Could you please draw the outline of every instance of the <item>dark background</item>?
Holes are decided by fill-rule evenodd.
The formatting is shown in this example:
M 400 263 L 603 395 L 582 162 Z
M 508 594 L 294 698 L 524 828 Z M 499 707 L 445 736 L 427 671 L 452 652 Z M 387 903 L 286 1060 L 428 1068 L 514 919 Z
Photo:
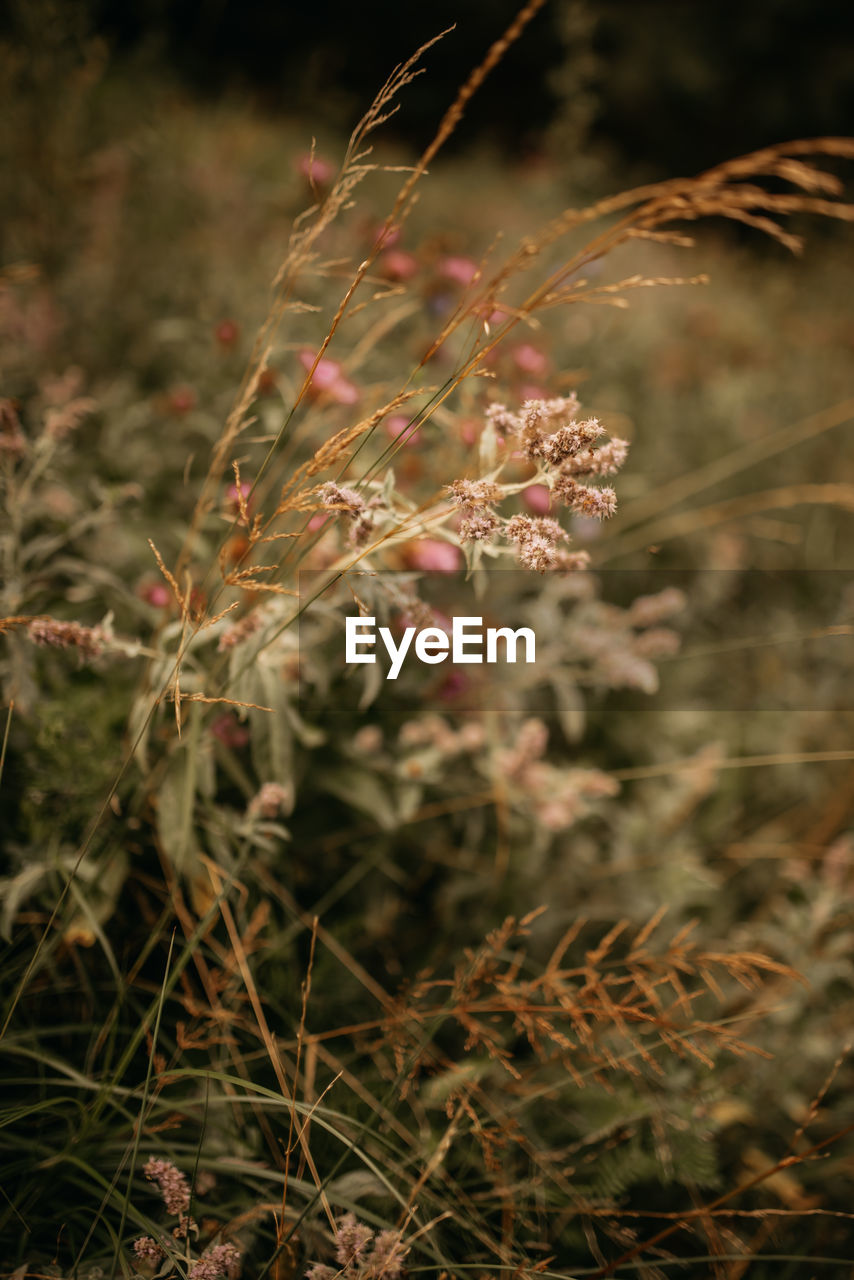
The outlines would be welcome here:
M 520 156 L 549 146 L 605 148 L 624 166 L 632 163 L 654 175 L 690 172 L 766 143 L 825 133 L 846 134 L 854 129 L 854 5 L 827 0 L 550 0 L 471 106 L 455 146 L 485 139 Z M 268 112 L 306 113 L 318 125 L 353 125 L 394 65 L 448 25 L 457 28 L 426 56 L 427 73 L 410 86 L 392 129 L 416 146 L 424 145 L 457 87 L 518 10 L 518 0 L 435 0 L 424 6 L 386 0 L 309 0 L 298 4 L 285 0 L 52 0 L 58 29 L 74 15 L 77 39 L 99 34 L 108 42 L 116 66 L 162 72 L 210 98 L 231 90 L 248 93 Z M 0 31 L 15 44 L 51 39 L 50 0 L 0 0 Z

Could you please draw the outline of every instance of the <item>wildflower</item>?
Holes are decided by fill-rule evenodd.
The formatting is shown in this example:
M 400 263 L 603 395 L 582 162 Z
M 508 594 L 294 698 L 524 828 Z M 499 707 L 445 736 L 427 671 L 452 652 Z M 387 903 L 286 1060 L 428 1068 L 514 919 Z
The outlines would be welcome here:
M 428 571 L 449 572 L 460 568 L 462 560 L 459 548 L 448 542 L 425 538 L 411 544 L 407 552 L 407 559 L 412 567 Z
M 540 718 L 532 717 L 522 723 L 511 748 L 501 752 L 499 758 L 502 771 L 509 778 L 519 778 L 523 774 L 527 775 L 530 766 L 541 758 L 545 752 L 548 740 L 548 728 Z
M 93 411 L 96 407 L 96 403 L 93 399 L 86 397 L 78 397 L 58 407 L 47 409 L 45 416 L 45 434 L 53 439 L 62 440 L 78 427 L 83 418 Z
M 616 512 L 617 500 L 615 491 L 609 487 L 598 488 L 581 484 L 565 471 L 561 470 L 554 478 L 551 491 L 577 514 L 601 520 L 612 516 Z
M 473 511 L 462 519 L 459 526 L 459 534 L 462 542 L 483 541 L 490 541 L 499 525 L 499 518 L 491 511 L 485 510 L 483 511 Z
M 445 279 L 464 286 L 470 285 L 480 271 L 477 265 L 471 258 L 460 256 L 447 256 L 438 263 L 438 274 Z
M 338 1273 L 334 1268 L 320 1263 L 315 1263 L 305 1272 L 306 1280 L 336 1280 Z
M 230 511 L 235 512 L 239 511 L 242 504 L 246 504 L 251 493 L 252 485 L 246 481 L 242 481 L 239 487 L 235 484 L 230 485 L 226 493 L 226 502 Z
M 337 509 L 342 509 L 351 515 L 360 514 L 365 508 L 366 504 L 363 498 L 353 489 L 340 486 L 332 480 L 319 487 L 318 494 L 325 506 Z
M 583 571 L 589 568 L 590 562 L 590 555 L 587 551 L 570 552 L 558 547 L 556 554 L 555 569 L 573 572 Z
M 310 184 L 318 186 L 327 186 L 335 176 L 335 168 L 331 162 L 311 151 L 301 154 L 297 161 L 297 169 L 300 175 L 306 179 Z
M 362 515 L 352 523 L 348 537 L 351 546 L 358 549 L 366 545 L 369 541 L 373 533 L 374 527 L 373 517 L 369 513 Z
M 528 487 L 520 493 L 522 500 L 531 512 L 542 515 L 550 509 L 550 491 L 546 485 L 536 484 Z
M 477 480 L 455 480 L 448 488 L 458 506 L 475 507 L 483 506 L 495 501 L 500 495 L 500 491 L 494 483 L 483 479 Z
M 541 377 L 548 369 L 548 360 L 546 356 L 530 343 L 522 343 L 514 348 L 512 352 L 513 361 L 521 372 L 535 377 Z
M 76 622 L 64 622 L 48 617 L 32 619 L 28 627 L 28 633 L 31 640 L 39 646 L 65 649 L 72 648 L 77 649 L 82 659 L 93 659 L 100 655 L 109 636 L 102 626 L 92 628 L 84 626 Z
M 573 422 L 563 425 L 555 432 L 542 439 L 538 446 L 539 455 L 552 465 L 558 465 L 573 457 L 583 448 L 590 445 L 594 439 L 603 434 L 604 430 L 596 418 L 578 422 Z
M 217 324 L 214 330 L 214 336 L 218 344 L 224 349 L 228 349 L 234 346 L 239 336 L 239 327 L 233 320 L 225 319 Z
M 508 523 L 504 531 L 509 539 L 517 543 L 517 555 L 522 566 L 541 573 L 558 566 L 558 541 L 568 540 L 568 536 L 556 520 L 545 517 L 536 518 L 523 515 L 516 515 Z
M 211 724 L 211 731 L 215 737 L 227 747 L 234 749 L 238 749 L 246 745 L 249 741 L 250 736 L 249 729 L 240 723 L 232 713 L 224 713 Z
M 168 411 L 176 415 L 183 416 L 196 407 L 197 397 L 194 389 L 186 385 L 182 385 L 172 388 L 166 398 L 166 406 Z
M 647 627 L 655 624 L 682 610 L 686 604 L 686 597 L 678 588 L 670 587 L 654 594 L 637 597 L 628 609 L 628 622 L 635 627 Z
M 395 414 L 386 419 L 385 426 L 385 431 L 388 437 L 397 444 L 406 447 L 411 447 L 417 443 L 418 435 L 416 427 L 407 416 L 400 414 Z
M 369 756 L 376 754 L 383 748 L 383 731 L 379 726 L 371 724 L 362 726 L 353 737 L 352 746 L 355 752 L 360 755 Z
M 383 252 L 379 259 L 378 265 L 382 275 L 391 281 L 402 282 L 408 280 L 416 274 L 419 268 L 418 260 L 414 255 L 406 251 L 397 249 L 388 249 Z
M 393 1280 L 400 1276 L 404 1260 L 410 1250 L 403 1245 L 398 1232 L 386 1230 L 377 1234 L 369 1261 L 369 1267 L 371 1276 L 378 1280 L 383 1277 Z
M 135 1241 L 133 1245 L 133 1250 L 136 1256 L 139 1261 L 155 1265 L 160 1263 L 164 1256 L 164 1251 L 151 1236 L 142 1236 Z
M 139 585 L 138 593 L 145 602 L 157 608 L 168 608 L 173 602 L 172 593 L 166 585 L 160 582 Z
M 578 453 L 563 464 L 562 470 L 573 475 L 610 475 L 616 473 L 625 462 L 629 447 L 628 441 L 615 437 L 597 448 L 589 448 Z
M 502 430 L 512 434 L 521 431 L 523 424 L 521 418 L 507 409 L 505 405 L 494 401 L 485 410 L 486 421 L 498 430 Z
M 360 1259 L 373 1238 L 373 1232 L 366 1226 L 358 1222 L 352 1213 L 348 1213 L 340 1220 L 335 1235 L 336 1248 L 335 1253 L 336 1258 L 344 1267 Z
M 359 399 L 359 391 L 355 384 L 343 374 L 341 363 L 323 356 L 317 363 L 311 376 L 310 391 L 315 398 L 324 394 L 337 403 L 348 405 L 354 404 Z M 310 372 L 315 364 L 315 353 L 303 348 L 298 357 L 305 370 Z
M 183 1214 L 189 1209 L 190 1199 L 190 1189 L 185 1176 L 171 1161 L 151 1157 L 145 1164 L 143 1172 L 148 1179 L 156 1182 L 159 1188 L 168 1212 L 177 1215 Z
M 293 804 L 293 789 L 274 782 L 266 782 L 260 789 L 249 803 L 248 812 L 251 816 L 258 816 L 268 819 L 274 819 L 281 810 L 290 808 Z
M 644 658 L 655 658 L 671 656 L 679 651 L 680 645 L 680 636 L 670 628 L 652 628 L 645 631 L 636 637 L 633 647 L 635 653 Z
M 232 1274 L 234 1269 L 241 1259 L 241 1253 L 233 1244 L 227 1243 L 213 1246 L 199 1260 L 194 1263 L 189 1272 L 189 1280 L 222 1280 Z
M 217 648 L 217 652 L 227 652 L 246 640 L 261 627 L 261 618 L 257 610 L 247 614 L 238 621 L 225 629 L 220 637 Z

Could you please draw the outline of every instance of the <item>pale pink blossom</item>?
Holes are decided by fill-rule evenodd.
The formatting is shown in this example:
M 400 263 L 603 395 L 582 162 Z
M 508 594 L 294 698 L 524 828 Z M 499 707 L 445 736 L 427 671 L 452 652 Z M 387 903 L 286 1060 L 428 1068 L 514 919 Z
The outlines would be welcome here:
M 323 356 L 317 363 L 311 378 L 310 391 L 315 398 L 323 395 L 340 404 L 353 405 L 359 398 L 359 391 L 355 384 L 343 374 L 341 363 Z M 299 352 L 298 359 L 307 372 L 312 369 L 316 356 L 310 349 L 304 349 Z
M 417 445 L 419 436 L 418 429 L 406 415 L 395 414 L 388 417 L 385 421 L 384 428 L 387 436 L 398 445 L 405 447 L 412 447 Z
M 443 278 L 464 286 L 469 286 L 479 272 L 479 268 L 476 262 L 468 257 L 451 255 L 441 259 L 438 265 L 438 274 Z
M 313 184 L 320 186 L 328 185 L 335 176 L 335 168 L 331 162 L 313 152 L 305 152 L 297 159 L 297 169 L 300 175 Z
M 419 271 L 419 264 L 417 259 L 412 253 L 398 249 L 386 249 L 381 255 L 378 261 L 378 266 L 381 274 L 387 279 L 398 282 L 402 282 L 411 279 Z
M 551 502 L 550 492 L 547 486 L 540 484 L 528 486 L 521 494 L 522 500 L 531 512 L 542 515 L 549 511 Z
M 458 547 L 452 543 L 426 538 L 413 543 L 408 549 L 407 558 L 412 567 L 428 571 L 442 571 L 447 572 L 459 569 L 462 564 L 462 556 Z
M 548 358 L 538 349 L 529 343 L 522 343 L 514 348 L 511 353 L 514 363 L 521 372 L 537 377 L 541 376 L 547 371 L 549 364 Z

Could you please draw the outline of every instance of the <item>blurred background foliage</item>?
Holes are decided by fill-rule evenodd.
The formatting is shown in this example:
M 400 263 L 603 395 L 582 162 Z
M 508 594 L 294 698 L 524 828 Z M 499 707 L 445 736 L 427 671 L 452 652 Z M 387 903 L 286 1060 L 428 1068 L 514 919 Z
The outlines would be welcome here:
M 607 151 L 617 163 L 660 177 L 695 169 L 785 138 L 847 132 L 854 118 L 854 19 L 850 7 L 833 0 L 762 0 L 748 5 L 734 0 L 553 0 L 535 19 L 524 40 L 512 49 L 470 108 L 467 126 L 452 145 L 465 146 L 476 138 L 526 156 L 559 139 L 564 158 L 571 162 L 579 150 Z M 113 52 L 116 75 L 142 70 L 163 72 L 212 101 L 237 90 L 271 113 L 304 113 L 320 126 L 350 127 L 395 64 L 443 29 L 456 26 L 431 59 L 429 73 L 412 86 L 391 131 L 402 141 L 419 147 L 429 137 L 437 115 L 482 54 L 486 39 L 498 37 L 517 11 L 515 0 L 442 0 L 417 8 L 382 0 L 360 5 L 330 0 L 308 6 L 264 0 L 57 0 L 54 5 L 7 0 L 0 29 L 6 39 L 73 44 L 93 35 L 102 38 Z

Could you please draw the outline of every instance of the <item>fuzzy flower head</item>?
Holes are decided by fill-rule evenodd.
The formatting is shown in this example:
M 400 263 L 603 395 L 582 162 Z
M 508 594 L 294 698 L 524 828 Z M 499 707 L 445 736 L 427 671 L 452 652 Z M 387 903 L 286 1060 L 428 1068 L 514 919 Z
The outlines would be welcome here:
M 505 533 L 509 540 L 516 542 L 518 559 L 521 565 L 541 573 L 558 566 L 559 556 L 558 542 L 568 540 L 568 535 L 558 522 L 548 517 L 532 517 L 520 514 L 511 518 L 505 528 Z
M 366 505 L 364 499 L 353 489 L 340 486 L 332 480 L 320 486 L 318 493 L 324 506 L 341 510 L 352 516 L 358 515 L 364 510 Z
M 200 1259 L 194 1263 L 189 1272 L 189 1280 L 230 1280 L 235 1274 L 241 1258 L 241 1253 L 235 1246 L 229 1243 L 212 1246 Z
M 185 1175 L 170 1161 L 151 1157 L 145 1164 L 143 1171 L 148 1179 L 157 1183 L 168 1212 L 177 1216 L 187 1213 L 190 1203 L 190 1189 Z
M 362 1259 L 373 1238 L 373 1233 L 371 1229 L 357 1221 L 354 1214 L 348 1213 L 339 1221 L 335 1235 L 335 1257 L 345 1267 Z
M 64 649 L 75 648 L 82 659 L 93 659 L 100 655 L 109 637 L 103 626 L 93 628 L 87 627 L 75 622 L 66 622 L 46 617 L 31 620 L 28 629 L 29 638 L 38 646 Z
M 461 520 L 459 527 L 459 533 L 462 542 L 491 541 L 500 523 L 498 518 L 490 509 L 480 511 L 472 511 Z
M 482 507 L 494 502 L 500 497 L 500 491 L 497 485 L 485 479 L 473 480 L 464 479 L 453 481 L 448 488 L 456 505 L 466 508 Z
M 397 1280 L 401 1273 L 404 1261 L 409 1251 L 403 1244 L 398 1233 L 391 1230 L 385 1230 L 377 1234 L 369 1260 L 370 1273 L 374 1280 Z
M 289 811 L 293 806 L 294 796 L 292 787 L 288 787 L 276 782 L 265 782 L 249 803 L 248 809 L 249 815 L 269 819 L 275 819 L 282 810 Z
M 605 486 L 600 488 L 582 484 L 562 469 L 553 480 L 552 493 L 564 502 L 575 514 L 601 520 L 613 516 L 617 506 L 617 497 L 613 488 Z
M 353 405 L 359 398 L 359 391 L 355 384 L 344 375 L 340 362 L 326 357 L 321 357 L 315 365 L 316 356 L 312 351 L 305 349 L 299 352 L 298 360 L 308 374 L 314 367 L 308 392 L 316 399 L 323 395 L 338 404 Z
M 133 1251 L 138 1261 L 154 1266 L 159 1264 L 164 1256 L 163 1250 L 152 1237 L 142 1236 L 133 1243 Z

